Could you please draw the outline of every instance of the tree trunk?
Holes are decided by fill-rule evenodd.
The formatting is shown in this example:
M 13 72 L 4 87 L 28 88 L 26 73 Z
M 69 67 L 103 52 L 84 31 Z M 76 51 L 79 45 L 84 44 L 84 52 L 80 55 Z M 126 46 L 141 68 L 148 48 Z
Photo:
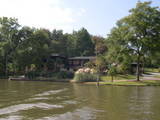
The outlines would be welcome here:
M 111 77 L 111 81 L 113 82 L 113 74 Z
M 137 81 L 140 81 L 140 54 L 138 52 L 137 65 Z
M 143 59 L 142 68 L 142 72 L 144 75 L 145 69 L 145 57 L 143 55 Z
M 98 72 L 97 77 L 97 86 L 99 86 L 99 81 L 100 77 Z
M 5 57 L 5 75 L 6 79 L 8 75 L 7 63 L 8 65 L 7 54 Z

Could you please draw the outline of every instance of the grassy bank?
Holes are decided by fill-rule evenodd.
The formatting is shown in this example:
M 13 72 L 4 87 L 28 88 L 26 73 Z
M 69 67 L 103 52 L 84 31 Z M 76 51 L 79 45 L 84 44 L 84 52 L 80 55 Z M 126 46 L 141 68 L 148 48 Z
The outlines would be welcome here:
M 160 78 L 160 75 L 156 75 L 153 77 Z
M 137 76 L 133 75 L 127 74 L 129 75 L 118 75 L 114 77 L 114 82 L 111 82 L 111 76 L 102 76 L 101 78 L 102 82 L 99 83 L 102 85 L 117 85 L 132 86 L 160 86 L 160 80 L 146 80 L 136 81 L 136 77 Z M 160 76 L 156 76 L 156 78 L 159 78 Z
M 146 73 L 156 72 L 154 73 L 158 72 L 156 73 L 160 72 L 160 68 L 145 68 L 144 71 L 145 69 L 145 73 Z
M 121 75 L 119 74 L 115 76 L 114 79 L 115 80 L 132 80 L 137 78 L 135 77 L 137 76 L 128 74 L 124 75 Z M 101 80 L 105 82 L 108 81 L 106 82 L 111 81 L 111 76 L 105 75 L 106 76 L 101 76 Z
M 108 85 L 123 86 L 160 86 L 160 81 L 158 80 L 145 80 L 141 81 L 121 81 L 107 82 L 100 82 L 100 85 Z M 85 82 L 84 84 L 94 85 L 98 84 L 95 82 Z
M 122 81 L 108 82 L 103 82 L 100 84 L 105 85 L 118 85 L 131 86 L 160 86 L 160 81 L 158 80 L 143 80 L 141 81 Z

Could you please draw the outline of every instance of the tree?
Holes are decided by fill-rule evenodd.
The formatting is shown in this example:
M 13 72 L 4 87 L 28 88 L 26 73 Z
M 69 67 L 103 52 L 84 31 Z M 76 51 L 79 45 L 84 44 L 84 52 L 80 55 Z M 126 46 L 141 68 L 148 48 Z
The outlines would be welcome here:
M 111 65 L 109 69 L 108 74 L 109 75 L 111 76 L 111 80 L 113 83 L 114 77 L 114 75 L 115 77 L 117 73 L 116 66 L 112 65 Z
M 73 34 L 65 34 L 66 40 L 67 38 L 67 44 L 66 42 L 67 46 L 67 55 L 68 57 L 72 57 L 77 56 L 76 53 L 77 53 L 76 48 L 76 36 Z
M 75 36 L 76 44 L 76 55 L 79 56 L 90 56 L 94 55 L 94 45 L 91 39 L 91 37 L 87 30 L 84 28 L 80 29 L 79 31 L 75 32 L 73 32 L 73 36 Z
M 131 9 L 129 15 L 123 18 L 117 22 L 117 26 L 112 30 L 110 35 L 108 36 L 111 38 L 115 38 L 116 40 L 111 39 L 117 44 L 121 46 L 120 51 L 128 51 L 129 55 L 131 54 L 136 56 L 137 66 L 137 81 L 139 81 L 140 71 L 140 62 L 141 58 L 152 51 L 158 51 L 160 47 L 160 12 L 158 8 L 159 7 L 151 7 L 151 2 L 138 2 L 136 6 L 136 8 Z
M 53 32 L 51 34 L 51 38 L 52 44 L 51 49 L 52 49 L 54 53 L 56 53 L 60 54 L 64 56 L 67 56 L 67 38 L 65 37 L 68 37 L 64 35 L 62 30 L 53 30 Z
M 33 34 L 33 38 L 31 39 L 29 40 L 31 40 L 30 43 L 31 47 L 30 45 L 32 55 L 33 55 L 32 63 L 36 65 L 36 68 L 40 70 L 44 68 L 44 63 L 45 65 L 44 58 L 46 58 L 46 59 L 50 57 L 51 53 L 49 49 L 50 43 L 50 34 L 48 30 L 44 29 L 38 29 L 36 30 L 35 30 Z
M 106 41 L 105 38 L 104 38 L 100 36 L 92 36 L 92 40 L 94 44 L 95 48 L 95 52 L 99 53 L 97 54 L 102 54 L 106 53 L 108 48 L 107 47 Z
M 7 77 L 8 73 L 8 62 L 12 59 L 9 57 L 11 57 L 10 55 L 14 52 L 19 43 L 19 39 L 17 39 L 18 35 L 18 29 L 20 26 L 18 23 L 17 19 L 13 18 L 2 17 L 1 19 L 0 17 L 0 38 L 1 50 L 1 54 L 3 58 L 2 58 L 3 60 L 2 61 L 4 65 L 4 69 L 6 77 Z
M 30 66 L 32 64 L 34 55 L 33 54 L 32 49 L 33 51 L 33 45 L 36 43 L 33 43 L 33 34 L 35 31 L 36 30 L 29 27 L 25 26 L 26 27 L 22 27 L 19 31 L 18 38 L 20 41 L 19 45 L 18 45 L 12 58 L 13 60 L 14 65 L 15 63 L 16 69 L 16 73 L 20 73 L 19 72 L 23 73 L 25 72 L 25 68 Z

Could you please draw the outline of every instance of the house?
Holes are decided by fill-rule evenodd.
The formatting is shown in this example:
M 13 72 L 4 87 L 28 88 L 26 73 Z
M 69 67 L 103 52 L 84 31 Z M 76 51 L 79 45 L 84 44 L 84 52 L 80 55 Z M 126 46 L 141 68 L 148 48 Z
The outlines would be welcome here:
M 67 68 L 68 62 L 67 57 L 64 56 L 59 54 L 51 54 L 49 58 L 44 60 L 46 61 L 45 62 L 49 64 L 43 68 L 47 69 L 45 70 L 54 71 L 59 71 L 59 70 Z
M 89 62 L 90 61 L 95 61 L 96 59 L 96 57 L 94 56 L 81 56 L 79 57 L 74 57 L 68 58 L 69 68 L 75 70 L 77 70 L 79 68 L 84 67 L 85 63 Z
M 74 57 L 68 58 L 62 55 L 58 54 L 51 54 L 48 60 L 47 58 L 45 61 L 46 62 L 50 65 L 43 67 L 47 70 L 52 71 L 58 71 L 63 69 L 72 70 L 76 70 L 82 67 L 84 67 L 85 63 L 89 62 L 90 61 L 95 61 L 96 57 L 94 56 L 86 56 Z
M 132 74 L 136 74 L 137 72 L 137 64 L 138 63 L 134 62 L 132 64 L 131 62 L 131 67 L 130 71 Z M 143 71 L 142 63 L 140 63 L 140 73 L 144 72 Z

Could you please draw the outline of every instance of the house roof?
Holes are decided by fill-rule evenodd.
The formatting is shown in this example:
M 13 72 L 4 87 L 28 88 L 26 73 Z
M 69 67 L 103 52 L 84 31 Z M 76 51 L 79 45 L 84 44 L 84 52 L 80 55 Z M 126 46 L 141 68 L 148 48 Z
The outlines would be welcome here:
M 136 62 L 132 62 L 131 65 L 137 65 L 138 63 Z M 143 64 L 141 63 L 139 63 L 139 64 Z
M 52 52 L 51 57 L 58 57 L 67 58 L 65 56 L 55 53 L 53 53 Z
M 97 58 L 94 56 L 80 56 L 78 57 L 72 57 L 68 59 L 70 60 L 93 60 Z

